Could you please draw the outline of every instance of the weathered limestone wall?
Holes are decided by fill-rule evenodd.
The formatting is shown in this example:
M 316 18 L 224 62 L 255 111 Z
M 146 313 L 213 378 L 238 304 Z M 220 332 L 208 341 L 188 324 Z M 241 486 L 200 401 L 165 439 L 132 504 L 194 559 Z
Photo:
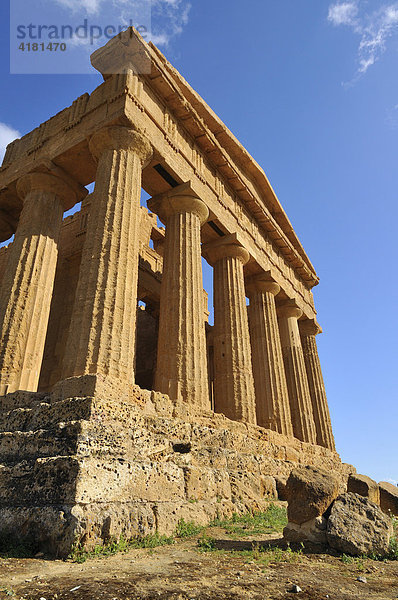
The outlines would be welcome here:
M 0 415 L 0 534 L 34 540 L 40 549 L 65 556 L 76 541 L 88 546 L 110 537 L 143 535 L 156 531 L 170 535 L 181 517 L 204 524 L 216 517 L 246 510 L 264 508 L 267 500 L 276 497 L 276 480 L 285 481 L 295 464 L 311 464 L 334 472 L 339 478 L 343 490 L 352 467 L 342 464 L 337 454 L 325 448 L 304 443 L 252 425 L 231 421 L 221 414 L 190 412 L 185 403 L 173 405 L 166 395 L 141 390 L 135 386 L 129 399 L 117 400 L 117 389 L 101 398 L 76 398 L 59 401 L 54 397 L 16 393 L 5 400 Z

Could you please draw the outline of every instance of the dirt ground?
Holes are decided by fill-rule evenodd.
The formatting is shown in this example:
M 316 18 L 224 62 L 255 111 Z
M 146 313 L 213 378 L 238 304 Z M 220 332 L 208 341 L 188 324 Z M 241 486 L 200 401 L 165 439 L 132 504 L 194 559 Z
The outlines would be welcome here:
M 240 552 L 251 545 L 247 538 L 235 540 L 223 538 L 222 531 L 209 532 L 216 540 L 217 551 L 199 552 L 196 538 L 181 540 L 170 546 L 163 546 L 152 549 L 137 549 L 107 557 L 89 559 L 82 564 L 59 560 L 0 558 L 0 600 L 159 600 L 236 600 L 240 599 L 267 600 L 296 597 L 308 600 L 337 600 L 356 599 L 389 600 L 398 598 L 398 562 L 380 562 L 369 560 L 357 560 L 347 563 L 342 561 L 340 557 L 326 554 L 298 554 L 290 563 L 280 559 L 268 565 Z M 297 593 L 292 592 L 292 585 L 298 585 L 302 591 Z M 366 582 L 357 581 L 358 577 L 365 578 Z

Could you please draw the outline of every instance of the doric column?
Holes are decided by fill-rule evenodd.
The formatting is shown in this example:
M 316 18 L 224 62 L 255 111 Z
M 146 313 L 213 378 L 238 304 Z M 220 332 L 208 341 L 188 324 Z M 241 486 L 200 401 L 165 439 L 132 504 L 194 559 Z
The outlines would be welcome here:
M 322 331 L 318 324 L 310 320 L 301 321 L 299 325 L 309 388 L 312 404 L 316 432 L 317 444 L 335 451 L 335 445 L 325 388 L 319 357 L 317 349 L 316 335 Z
M 56 175 L 40 173 L 31 173 L 21 178 L 17 184 L 17 192 L 23 200 L 23 207 L 13 243 L 10 247 L 6 271 L 2 280 L 0 295 L 0 396 L 18 390 L 37 391 L 46 335 L 54 281 L 58 250 L 58 239 L 64 211 L 72 207 L 78 199 L 76 191 Z
M 142 170 L 152 156 L 151 145 L 143 135 L 127 127 L 113 126 L 102 129 L 94 134 L 89 143 L 91 152 L 98 162 L 95 189 L 92 196 L 85 245 L 83 251 L 79 277 L 69 335 L 63 365 L 63 378 L 91 374 L 101 374 L 129 383 L 134 383 L 134 360 L 139 244 L 140 202 Z
M 209 215 L 208 207 L 198 198 L 188 182 L 148 201 L 148 207 L 159 215 L 166 226 L 163 267 L 160 301 L 159 330 L 155 389 L 168 395 L 173 399 L 178 399 L 205 409 L 210 409 L 208 383 L 205 326 L 203 303 L 203 282 L 201 256 L 201 227 L 206 221 Z
M 298 308 L 290 305 L 280 306 L 278 311 L 281 342 L 285 367 L 285 371 L 288 389 L 294 436 L 305 442 L 316 444 L 316 434 L 312 410 L 312 406 L 307 378 L 301 341 L 298 324 L 298 320 L 303 312 Z
M 274 282 L 265 280 L 263 276 L 257 276 L 248 281 L 246 287 L 250 300 L 249 311 L 249 322 L 256 401 L 257 424 L 263 427 L 271 429 L 287 436 L 293 437 L 289 400 L 282 353 L 275 301 L 275 297 L 280 291 L 279 285 Z
M 252 423 L 256 423 L 255 397 L 250 342 L 244 282 L 243 266 L 249 261 L 249 253 L 238 243 L 229 237 L 218 240 L 215 244 L 206 245 L 204 257 L 214 266 L 214 364 L 215 378 L 214 383 L 215 405 L 215 411 L 224 414 L 230 419 Z

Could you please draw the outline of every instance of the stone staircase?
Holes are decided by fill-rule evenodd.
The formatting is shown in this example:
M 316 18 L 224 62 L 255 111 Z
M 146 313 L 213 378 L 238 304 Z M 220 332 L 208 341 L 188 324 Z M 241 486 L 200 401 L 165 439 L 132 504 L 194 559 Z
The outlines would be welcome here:
M 76 542 L 88 547 L 112 537 L 144 535 L 157 531 L 170 536 L 181 518 L 205 525 L 213 519 L 248 510 L 264 510 L 269 499 L 276 498 L 276 479 L 286 479 L 295 464 L 312 464 L 340 474 L 346 482 L 348 466 L 342 464 L 337 454 L 325 448 L 304 443 L 269 430 L 234 421 L 213 413 L 190 414 L 185 405 L 173 405 L 167 397 L 136 388 L 129 399 L 108 396 L 61 399 L 54 395 L 16 393 L 3 398 L 0 410 L 0 540 L 29 542 L 35 550 L 61 557 L 67 556 Z

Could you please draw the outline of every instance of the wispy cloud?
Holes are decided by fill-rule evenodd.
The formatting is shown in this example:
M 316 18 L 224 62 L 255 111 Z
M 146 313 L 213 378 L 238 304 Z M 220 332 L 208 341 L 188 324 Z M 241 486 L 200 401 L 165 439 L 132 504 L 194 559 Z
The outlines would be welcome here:
M 189 15 L 191 8 L 191 4 L 186 0 L 152 0 L 152 31 L 150 37 L 153 43 L 160 46 L 168 46 L 171 40 L 182 33 L 189 20 Z
M 103 0 L 55 0 L 56 4 L 57 4 L 65 8 L 69 9 L 75 13 L 80 12 L 78 13 L 84 12 L 88 15 L 94 15 L 99 13 Z
M 72 12 L 73 15 L 81 17 L 93 17 L 98 16 L 101 22 L 106 18 L 112 18 L 112 22 L 118 21 L 128 27 L 132 18 L 136 24 L 140 24 L 140 15 L 146 24 L 149 16 L 151 23 L 151 30 L 145 38 L 147 40 L 151 39 L 156 44 L 160 46 L 168 46 L 171 40 L 182 33 L 189 20 L 191 5 L 188 0 L 71 0 L 54 0 L 59 6 Z M 77 41 L 75 45 L 84 45 L 84 42 Z
M 343 3 L 334 4 L 329 7 L 328 20 L 335 25 L 352 25 L 356 22 L 356 18 L 358 14 L 358 7 L 356 2 L 341 2 Z
M 8 125 L 6 123 L 0 122 L 0 164 L 3 160 L 7 145 L 15 139 L 21 137 L 21 135 L 19 131 Z
M 388 40 L 398 33 L 398 2 L 385 4 L 369 13 L 364 10 L 368 3 L 360 0 L 351 0 L 343 2 L 335 2 L 329 6 L 328 17 L 328 21 L 335 26 L 345 26 L 350 28 L 359 36 L 358 55 L 358 65 L 356 77 L 357 78 L 366 73 L 371 66 L 373 66 L 386 50 Z

